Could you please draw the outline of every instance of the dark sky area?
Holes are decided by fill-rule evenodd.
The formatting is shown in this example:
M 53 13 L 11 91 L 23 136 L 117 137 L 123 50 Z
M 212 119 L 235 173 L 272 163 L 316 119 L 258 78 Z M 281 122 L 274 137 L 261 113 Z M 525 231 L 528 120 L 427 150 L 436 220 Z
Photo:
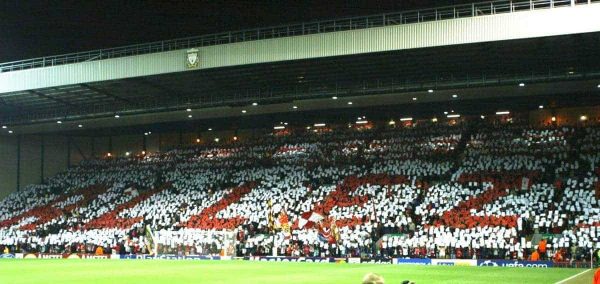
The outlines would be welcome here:
M 162 40 L 226 31 L 316 20 L 331 19 L 349 16 L 356 16 L 473 2 L 456 0 L 405 0 L 387 1 L 365 0 L 348 0 L 246 1 L 241 0 L 221 1 L 145 1 L 123 0 L 119 1 L 53 0 L 0 0 L 0 62 L 4 62 L 37 57 Z

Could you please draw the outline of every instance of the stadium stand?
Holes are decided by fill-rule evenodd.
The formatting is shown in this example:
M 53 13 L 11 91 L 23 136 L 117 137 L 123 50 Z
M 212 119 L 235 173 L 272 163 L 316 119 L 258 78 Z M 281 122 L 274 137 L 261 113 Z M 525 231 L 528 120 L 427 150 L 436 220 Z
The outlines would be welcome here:
M 272 255 L 307 256 L 358 256 L 501 259 L 553 259 L 557 261 L 589 259 L 590 250 L 600 249 L 599 157 L 600 127 L 537 127 L 516 123 L 491 124 L 482 122 L 464 122 L 452 126 L 429 123 L 383 130 L 354 130 L 270 136 L 255 140 L 180 148 L 165 152 L 126 158 L 108 158 L 86 161 L 37 185 L 12 194 L 0 202 L 0 249 L 8 248 L 12 252 L 96 252 L 99 246 L 106 253 L 236 254 L 240 256 Z

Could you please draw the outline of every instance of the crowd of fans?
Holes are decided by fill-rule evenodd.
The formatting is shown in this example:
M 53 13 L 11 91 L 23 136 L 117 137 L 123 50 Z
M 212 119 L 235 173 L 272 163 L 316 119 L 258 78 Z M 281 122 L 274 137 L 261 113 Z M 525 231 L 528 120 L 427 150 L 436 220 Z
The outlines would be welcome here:
M 453 126 L 431 124 L 382 130 L 338 131 L 316 134 L 272 136 L 250 141 L 181 148 L 145 156 L 88 160 L 38 185 L 32 185 L 0 201 L 0 249 L 15 252 L 65 253 L 78 252 L 144 253 L 208 254 L 322 256 L 477 258 L 583 260 L 600 247 L 599 157 L 600 127 L 548 127 L 541 129 L 512 124 L 484 125 L 477 123 L 461 123 Z M 300 220 L 311 214 L 322 217 L 308 226 Z

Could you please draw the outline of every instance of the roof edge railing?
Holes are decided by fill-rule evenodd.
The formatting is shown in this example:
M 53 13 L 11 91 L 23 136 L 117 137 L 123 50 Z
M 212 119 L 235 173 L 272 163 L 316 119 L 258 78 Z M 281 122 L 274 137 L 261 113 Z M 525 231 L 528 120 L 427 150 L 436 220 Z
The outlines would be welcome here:
M 544 9 L 567 7 L 600 3 L 600 0 L 523 0 L 519 1 L 505 0 L 499 0 L 466 4 L 405 11 L 399 12 L 308 22 L 218 33 L 145 43 L 128 45 L 119 47 L 64 54 L 0 63 L 0 72 L 6 72 L 92 61 L 191 48 L 275 38 L 361 29 L 454 19 Z

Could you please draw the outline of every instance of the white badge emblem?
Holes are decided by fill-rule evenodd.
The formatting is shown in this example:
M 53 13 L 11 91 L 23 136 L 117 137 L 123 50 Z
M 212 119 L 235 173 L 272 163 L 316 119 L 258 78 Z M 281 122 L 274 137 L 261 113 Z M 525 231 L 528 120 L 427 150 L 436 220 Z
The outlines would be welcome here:
M 187 52 L 187 57 L 186 64 L 187 68 L 197 68 L 199 65 L 198 49 L 194 49 L 189 49 Z

